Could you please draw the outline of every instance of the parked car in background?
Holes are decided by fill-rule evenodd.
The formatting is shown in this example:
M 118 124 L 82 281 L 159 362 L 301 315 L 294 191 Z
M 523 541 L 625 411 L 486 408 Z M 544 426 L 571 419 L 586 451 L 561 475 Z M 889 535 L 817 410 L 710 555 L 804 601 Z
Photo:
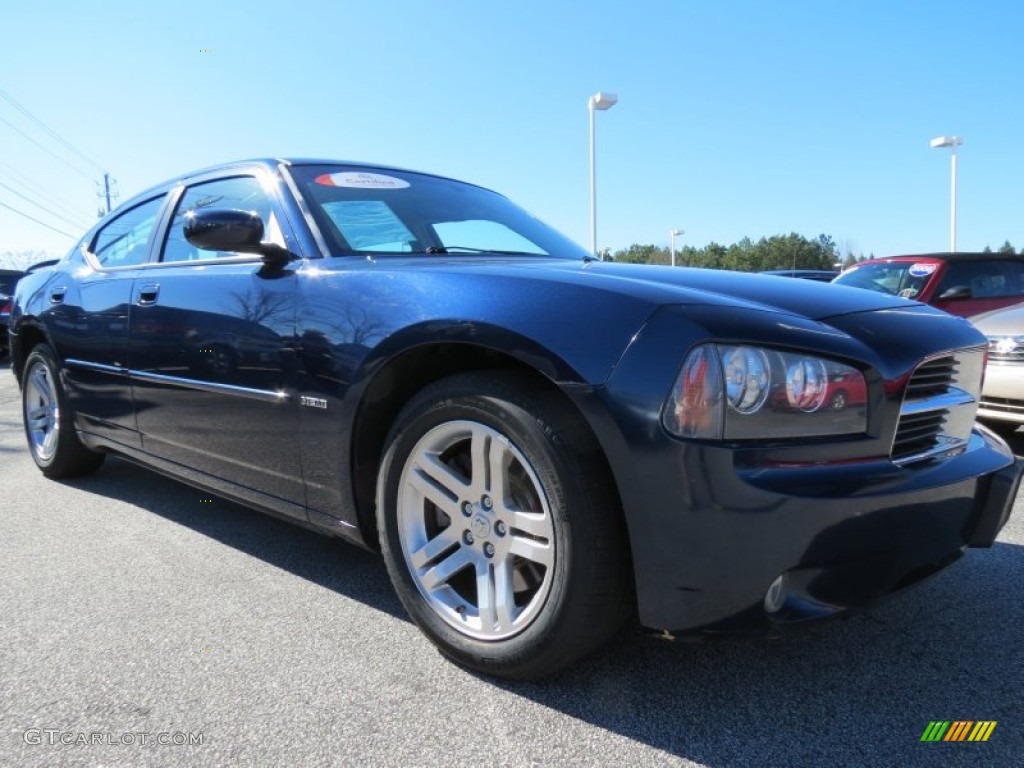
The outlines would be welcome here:
M 0 358 L 8 353 L 8 328 L 15 286 L 24 273 L 19 270 L 5 270 L 0 270 Z
M 972 318 L 972 323 L 987 336 L 989 343 L 985 375 L 978 415 L 979 419 L 1001 432 L 1011 433 L 1024 424 L 1024 303 L 1013 307 L 988 313 Z
M 944 568 L 970 547 L 989 547 L 1007 521 L 1024 468 L 996 434 L 975 428 L 986 338 L 965 320 L 883 293 L 724 271 L 604 263 L 495 192 L 435 175 L 322 160 L 262 160 L 224 165 L 176 178 L 142 193 L 96 224 L 59 264 L 28 274 L 18 286 L 12 318 L 12 371 L 20 382 L 27 447 L 40 470 L 53 479 L 96 471 L 107 453 L 117 454 L 221 495 L 382 553 L 395 590 L 414 621 L 445 655 L 479 672 L 522 680 L 550 674 L 600 646 L 633 620 L 667 638 L 677 633 L 770 630 L 863 608 Z
M 799 278 L 824 282 L 830 282 L 841 273 L 836 270 L 796 269 L 784 269 L 782 270 L 764 270 L 760 274 Z
M 916 300 L 960 316 L 967 317 L 1024 302 L 1024 255 L 1013 254 L 957 252 L 899 256 L 863 261 L 843 272 L 834 280 L 835 284 L 863 288 Z

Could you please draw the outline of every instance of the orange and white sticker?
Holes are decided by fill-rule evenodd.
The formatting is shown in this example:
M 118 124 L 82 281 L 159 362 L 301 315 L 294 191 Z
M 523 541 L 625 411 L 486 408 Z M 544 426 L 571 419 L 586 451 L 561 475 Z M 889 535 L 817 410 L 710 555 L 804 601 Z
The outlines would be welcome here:
M 410 187 L 409 183 L 402 179 L 381 174 L 351 171 L 327 174 L 323 174 L 315 178 L 315 182 L 319 185 L 350 188 L 377 189 L 400 189 Z

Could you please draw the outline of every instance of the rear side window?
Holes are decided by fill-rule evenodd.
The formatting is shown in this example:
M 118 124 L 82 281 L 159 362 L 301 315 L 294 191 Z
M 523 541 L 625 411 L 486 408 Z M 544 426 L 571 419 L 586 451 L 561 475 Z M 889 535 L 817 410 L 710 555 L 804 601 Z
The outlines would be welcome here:
M 949 264 L 938 291 L 939 296 L 951 288 L 965 287 L 971 290 L 971 298 L 996 298 L 1018 296 L 1024 296 L 1024 262 L 979 259 L 978 261 L 960 261 Z
M 147 262 L 149 253 L 149 240 L 165 199 L 161 196 L 140 204 L 121 214 L 100 229 L 93 240 L 91 252 L 103 268 L 110 268 L 134 266 Z

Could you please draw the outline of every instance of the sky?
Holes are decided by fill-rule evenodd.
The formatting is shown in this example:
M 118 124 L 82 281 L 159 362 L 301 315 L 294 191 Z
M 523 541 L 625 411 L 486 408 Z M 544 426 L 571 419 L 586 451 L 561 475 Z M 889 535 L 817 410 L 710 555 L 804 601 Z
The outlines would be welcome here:
M 617 93 L 618 105 L 596 115 L 598 247 L 616 250 L 635 243 L 668 246 L 671 229 L 685 230 L 675 244 L 701 246 L 795 232 L 810 238 L 829 233 L 844 253 L 884 255 L 946 250 L 949 244 L 951 151 L 928 148 L 931 137 L 963 136 L 958 159 L 958 249 L 978 250 L 1008 241 L 1024 249 L 1024 55 L 1024 4 L 1011 1 L 820 1 L 521 0 L 515 3 L 478 0 L 315 0 L 177 3 L 54 0 L 5 8 L 0 37 L 0 251 L 66 252 L 96 219 L 104 173 L 109 173 L 122 202 L 148 187 L 196 168 L 248 157 L 323 157 L 393 165 L 457 178 L 498 190 L 586 247 L 590 246 L 588 98 L 599 91 Z

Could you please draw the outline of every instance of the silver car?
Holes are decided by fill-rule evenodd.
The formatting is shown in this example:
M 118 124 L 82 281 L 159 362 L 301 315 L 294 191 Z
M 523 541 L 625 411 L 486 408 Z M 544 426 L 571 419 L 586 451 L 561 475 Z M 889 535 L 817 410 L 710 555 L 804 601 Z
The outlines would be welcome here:
M 991 427 L 1005 434 L 1011 433 L 1024 423 L 1024 303 L 986 313 L 971 318 L 972 323 L 989 338 L 989 349 L 980 405 L 977 417 Z

